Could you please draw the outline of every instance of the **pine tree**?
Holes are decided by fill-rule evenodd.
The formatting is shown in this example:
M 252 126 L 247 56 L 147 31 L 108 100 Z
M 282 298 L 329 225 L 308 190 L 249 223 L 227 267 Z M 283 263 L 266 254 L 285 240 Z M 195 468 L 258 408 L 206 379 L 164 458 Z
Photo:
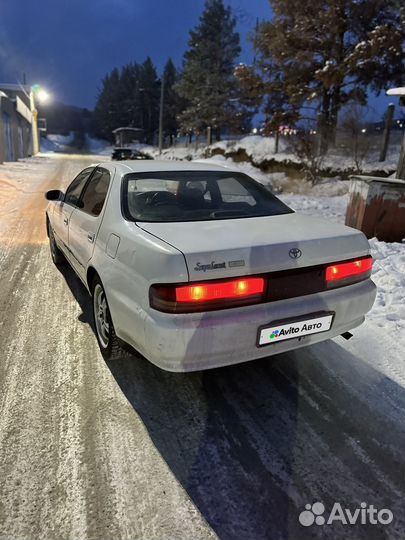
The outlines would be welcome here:
M 139 93 L 139 102 L 141 113 L 141 123 L 140 127 L 143 129 L 145 141 L 151 144 L 153 143 L 158 127 L 159 104 L 160 94 L 160 82 L 157 76 L 156 68 L 149 56 L 141 66 L 138 91 Z
M 182 76 L 176 88 L 181 97 L 187 100 L 187 108 L 179 115 L 179 120 L 182 131 L 186 133 L 194 132 L 198 134 L 209 126 L 215 131 L 218 139 L 222 127 L 229 125 L 234 116 L 237 103 L 238 96 L 234 94 L 237 87 L 234 74 L 235 61 L 240 53 L 239 35 L 235 30 L 236 22 L 229 7 L 225 7 L 222 0 L 206 0 L 205 7 L 197 27 L 190 32 L 189 49 L 184 56 L 184 68 Z
M 396 0 L 313 0 L 306 2 L 299 0 L 271 0 L 274 17 L 270 22 L 261 22 L 254 39 L 258 62 L 256 66 L 243 66 L 237 71 L 245 94 L 265 106 L 268 117 L 267 129 L 272 129 L 283 123 L 292 123 L 305 116 L 306 108 L 314 108 L 319 114 L 319 128 L 322 134 L 322 146 L 325 151 L 328 143 L 333 140 L 340 108 L 351 101 L 366 105 L 369 88 L 377 93 L 391 83 L 400 84 L 404 79 L 404 53 L 403 49 L 404 35 L 398 10 L 394 9 L 393 4 Z
M 140 127 L 142 123 L 142 112 L 141 110 L 139 84 L 141 69 L 142 69 L 140 65 L 136 63 L 130 63 L 122 68 L 120 82 L 121 107 L 124 119 L 121 126 Z
M 179 126 L 177 117 L 185 107 L 185 100 L 179 96 L 175 89 L 175 85 L 179 79 L 179 74 L 170 57 L 165 66 L 163 74 L 165 84 L 164 91 L 163 125 L 164 135 L 170 138 L 172 142 L 179 129 Z
M 94 113 L 94 124 L 95 134 L 99 137 L 108 140 L 112 140 L 112 130 L 120 126 L 120 122 L 122 114 L 122 109 L 120 101 L 120 75 L 118 69 L 114 68 L 110 74 L 106 75 L 102 81 L 102 88 L 98 97 Z
M 153 143 L 158 126 L 159 91 L 160 83 L 157 77 L 156 70 L 150 58 L 147 58 L 143 64 L 131 63 L 124 66 L 120 71 L 116 68 L 102 80 L 102 87 L 98 97 L 94 113 L 94 126 L 96 135 L 112 141 L 112 131 L 119 127 L 135 127 L 143 129 L 143 137 L 146 142 Z

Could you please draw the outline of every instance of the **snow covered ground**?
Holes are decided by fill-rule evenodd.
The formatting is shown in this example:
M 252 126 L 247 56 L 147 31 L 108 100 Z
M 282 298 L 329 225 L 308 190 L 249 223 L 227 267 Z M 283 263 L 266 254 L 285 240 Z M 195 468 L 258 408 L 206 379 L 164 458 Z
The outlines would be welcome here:
M 90 154 L 95 154 L 111 156 L 112 151 L 112 147 L 109 142 L 99 139 L 94 138 L 86 134 L 85 140 L 87 149 Z
M 31 158 L 21 159 L 19 161 L 0 164 L 0 240 L 2 236 L 13 217 L 33 194 L 37 192 L 43 180 L 47 177 L 54 166 L 49 158 L 41 157 L 35 157 Z
M 135 144 L 131 146 L 146 152 L 156 159 L 185 160 L 193 160 L 205 158 L 207 155 L 232 161 L 231 157 L 240 151 L 244 152 L 250 161 L 248 165 L 259 167 L 262 163 L 272 161 L 279 163 L 294 164 L 298 165 L 302 162 L 292 150 L 292 141 L 287 137 L 281 137 L 279 141 L 279 151 L 275 155 L 275 137 L 264 137 L 256 135 L 250 135 L 237 140 L 225 140 L 215 143 L 208 147 L 203 144 L 203 136 L 198 144 L 192 143 L 186 147 L 182 144 L 163 149 L 160 156 L 157 147 L 144 144 Z M 387 174 L 396 169 L 400 149 L 397 144 L 391 144 L 388 151 L 387 158 L 382 164 L 379 160 L 379 147 L 370 148 L 365 157 L 359 160 L 364 174 L 371 174 L 376 171 L 382 172 Z M 347 174 L 357 169 L 353 156 L 348 155 L 348 150 L 336 149 L 319 161 L 321 170 L 327 170 L 335 174 Z M 49 134 L 46 138 L 41 138 L 41 149 L 42 153 L 62 152 L 67 149 L 74 139 L 74 134 L 72 133 L 66 136 Z M 97 139 L 86 133 L 86 148 L 89 154 L 95 154 L 107 156 L 111 155 L 113 147 L 108 141 Z M 219 150 L 223 154 L 216 154 Z
M 226 140 L 215 143 L 208 147 L 201 144 L 196 145 L 193 143 L 188 146 L 174 146 L 163 150 L 161 157 L 165 159 L 200 159 L 209 154 L 219 158 L 218 149 L 226 158 L 240 151 L 244 152 L 249 159 L 256 167 L 265 162 L 273 161 L 279 163 L 300 164 L 301 160 L 292 150 L 292 141 L 288 137 L 280 138 L 279 143 L 279 151 L 275 155 L 275 137 L 265 137 L 253 135 L 244 137 L 239 140 Z M 377 141 L 373 141 L 374 146 L 370 148 L 359 162 L 364 174 L 370 174 L 376 171 L 391 173 L 396 169 L 400 148 L 397 144 L 391 144 L 388 151 L 387 158 L 384 162 L 379 162 L 379 146 L 375 146 Z M 348 149 L 336 149 L 320 160 L 320 169 L 346 174 L 357 169 L 354 157 Z M 156 147 L 149 146 L 143 149 L 158 159 L 158 152 Z
M 56 152 L 62 152 L 66 150 L 66 147 L 69 147 L 72 143 L 74 139 L 74 133 L 70 132 L 68 135 L 48 134 L 47 137 L 41 137 L 41 153 Z

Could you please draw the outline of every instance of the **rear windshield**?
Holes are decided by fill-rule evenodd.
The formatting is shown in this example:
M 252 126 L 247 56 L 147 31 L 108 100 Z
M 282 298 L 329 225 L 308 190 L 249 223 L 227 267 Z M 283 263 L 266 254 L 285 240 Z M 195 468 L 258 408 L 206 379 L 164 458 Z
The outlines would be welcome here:
M 135 173 L 126 175 L 123 180 L 122 202 L 125 217 L 130 220 L 149 222 L 180 222 L 214 220 L 268 216 L 290 213 L 293 211 L 260 184 L 244 174 L 231 172 L 203 171 L 171 171 L 167 172 Z

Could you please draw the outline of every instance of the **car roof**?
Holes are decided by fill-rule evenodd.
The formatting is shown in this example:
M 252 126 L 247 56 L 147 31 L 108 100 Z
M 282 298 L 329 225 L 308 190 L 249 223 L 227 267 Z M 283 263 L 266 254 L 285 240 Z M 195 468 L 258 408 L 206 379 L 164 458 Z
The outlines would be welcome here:
M 154 160 L 123 160 L 116 164 L 114 163 L 117 170 L 123 174 L 126 174 L 132 172 L 147 172 L 170 171 L 225 171 L 230 169 L 210 163 L 204 164 L 206 163 L 184 161 Z

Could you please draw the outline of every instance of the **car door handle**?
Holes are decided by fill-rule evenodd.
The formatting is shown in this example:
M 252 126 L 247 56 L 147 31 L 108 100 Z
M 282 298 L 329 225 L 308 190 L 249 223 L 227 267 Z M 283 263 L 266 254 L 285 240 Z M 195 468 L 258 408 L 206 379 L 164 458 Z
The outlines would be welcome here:
M 94 233 L 89 233 L 87 236 L 88 241 L 91 243 L 95 242 L 94 241 L 95 235 Z
M 64 225 L 67 226 L 69 221 L 66 217 L 64 220 Z

